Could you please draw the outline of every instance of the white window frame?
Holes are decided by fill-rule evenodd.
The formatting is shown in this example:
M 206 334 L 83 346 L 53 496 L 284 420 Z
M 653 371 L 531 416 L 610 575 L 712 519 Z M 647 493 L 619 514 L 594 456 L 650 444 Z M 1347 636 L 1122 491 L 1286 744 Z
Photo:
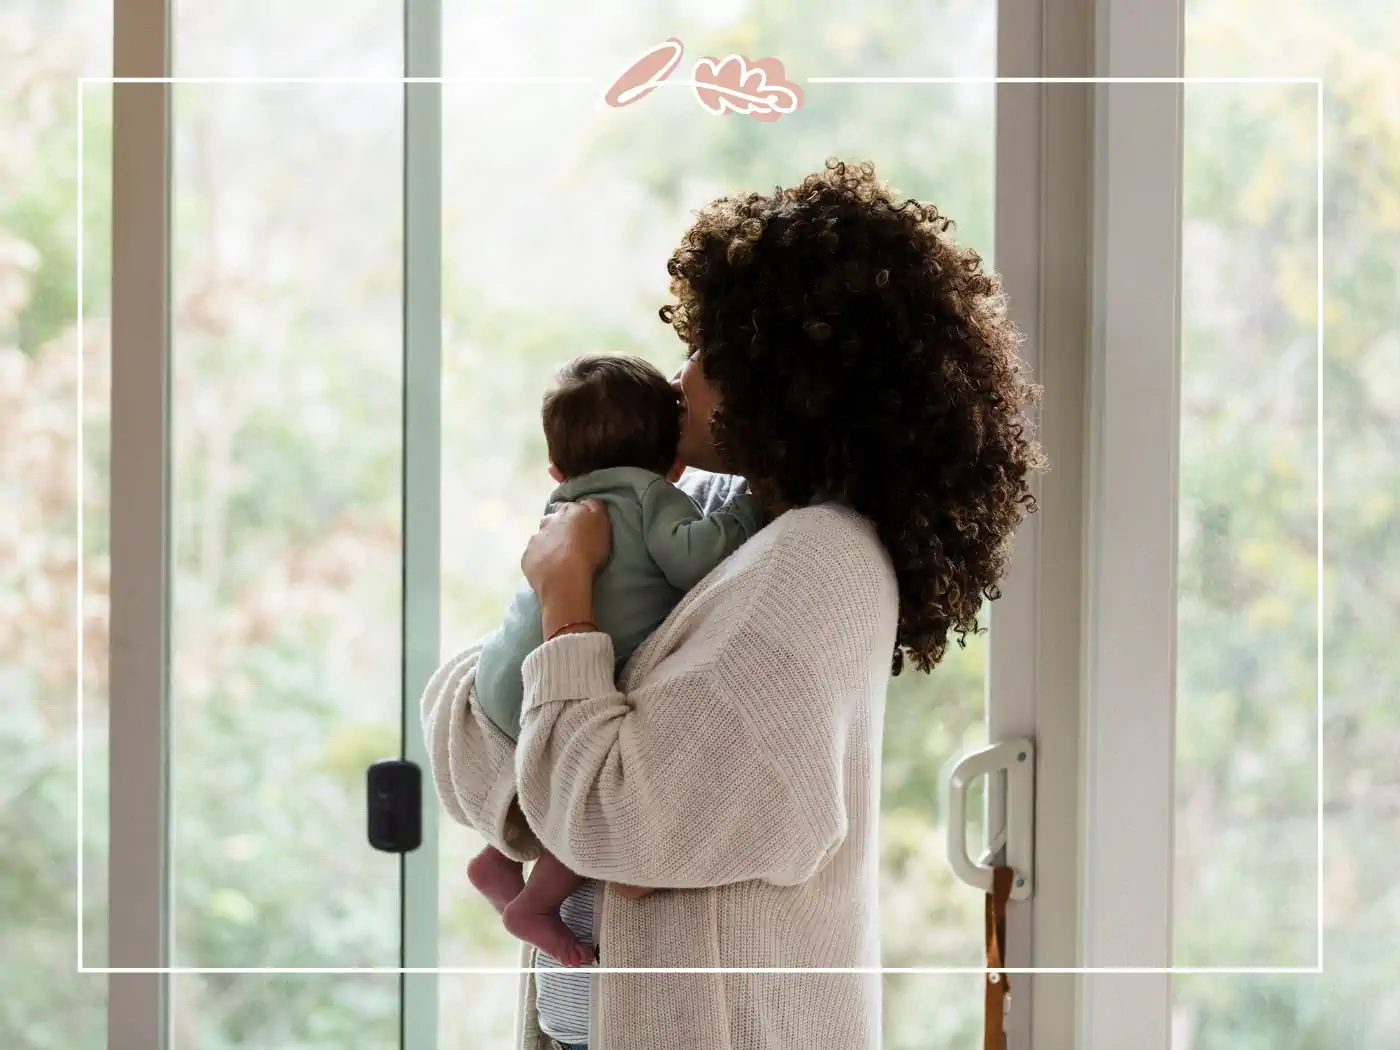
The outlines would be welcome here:
M 1022 356 L 1045 391 L 1036 423 L 1052 469 L 1034 483 L 1040 510 L 1018 532 L 1012 566 L 991 617 L 988 724 L 992 740 L 1032 735 L 1037 743 L 1034 899 L 1008 907 L 1009 967 L 1068 968 L 1080 966 L 1081 710 L 1083 705 L 1085 620 L 1084 551 L 1087 381 L 1091 286 L 1091 199 L 1087 191 L 1093 159 L 1093 89 L 1088 83 L 999 84 L 997 108 L 996 260 L 1015 322 L 1025 337 Z M 997 76 L 1004 78 L 1086 78 L 1094 76 L 1093 0 L 999 0 Z M 1012 1009 L 1008 1024 L 1009 1050 L 1064 1050 L 1079 1046 L 1081 978 L 1074 973 L 1037 973 L 1011 977 Z
M 1173 965 L 1173 923 L 1176 635 L 1182 195 L 1183 0 L 1098 0 L 1095 21 L 1095 68 L 1101 77 L 1165 78 L 1165 82 L 1099 84 L 1095 89 L 1094 258 L 1088 505 L 1086 675 L 1083 712 L 1084 804 L 1082 819 L 1083 966 L 1164 969 Z M 1170 973 L 1089 974 L 1083 987 L 1081 1045 L 1089 1049 L 1131 1046 L 1138 1050 L 1170 1050 Z
M 1181 85 L 1001 83 L 997 90 L 995 255 L 1032 371 L 1046 387 L 1038 427 L 1053 470 L 1035 485 L 1041 511 L 1023 526 L 990 639 L 987 722 L 992 740 L 1030 734 L 1037 739 L 1035 898 L 1009 910 L 1009 967 L 1171 966 L 1172 916 L 1176 547 L 1180 289 Z M 162 83 L 114 86 L 113 227 L 111 801 L 109 965 L 144 971 L 169 965 L 169 471 L 171 87 Z M 439 660 L 441 263 L 441 86 L 409 83 L 404 89 L 403 756 L 426 768 L 415 700 Z M 1182 0 L 999 0 L 997 66 L 1000 78 L 1181 77 Z M 1168 1050 L 1170 1039 L 1170 975 L 1013 975 L 1010 1050 Z M 430 969 L 437 962 L 437 805 L 425 782 L 422 847 L 402 860 L 403 966 Z M 108 1035 L 111 1050 L 162 1050 L 169 1045 L 168 976 L 130 971 L 109 976 Z M 115 0 L 114 71 L 117 77 L 170 77 L 172 0 Z M 404 72 L 411 78 L 441 74 L 441 0 L 405 0 Z M 435 1050 L 438 1024 L 437 977 L 406 973 L 401 982 L 401 1045 L 407 1050 Z
M 999 0 L 998 77 L 1081 78 L 1095 83 L 1002 84 L 998 93 L 997 259 L 1015 319 L 1026 337 L 1025 358 L 1046 389 L 1038 425 L 1052 468 L 1036 488 L 1042 512 L 1023 526 L 991 634 L 988 722 L 992 740 L 1031 735 L 1037 739 L 1035 897 L 1031 906 L 1011 904 L 1008 921 L 1009 967 L 1168 969 L 1173 963 L 1172 903 L 1175 748 L 1176 594 L 1180 341 L 1183 0 Z M 1009 1042 L 1014 1049 L 1170 1050 L 1171 974 L 1036 973 L 1013 987 Z M 1164 78 L 1165 83 L 1103 83 L 1103 78 Z
M 1037 741 L 1036 826 L 1046 826 L 1047 787 L 1073 758 L 1044 717 L 1048 696 L 1041 626 L 1057 622 L 1042 611 L 1047 594 L 1042 578 L 1055 537 L 1045 504 L 1053 507 L 1066 479 L 1057 472 L 1032 482 L 1042 512 L 1028 518 L 1018 530 L 1011 567 L 1001 588 L 1003 597 L 991 610 L 986 721 L 990 741 L 1029 737 Z M 1012 317 L 1025 338 L 1021 352 L 1031 373 L 1043 383 L 1056 350 L 1047 334 L 1045 274 L 1051 270 L 1044 233 L 1046 188 L 1049 175 L 1045 145 L 1050 90 L 1038 83 L 999 83 L 996 90 L 995 265 L 1001 276 Z M 1037 928 L 1042 916 L 1059 914 L 1074 900 L 1047 853 L 1048 839 L 1038 837 L 1033 875 L 1034 897 L 1008 905 L 1006 965 L 1015 969 L 1038 965 L 1048 943 Z M 1034 78 L 1047 76 L 1044 33 L 1046 0 L 999 0 L 996 76 Z M 1058 1041 L 1050 1036 L 1055 1025 L 1042 1004 L 1053 1001 L 1043 976 L 1010 977 L 1011 1007 L 1007 1022 L 1008 1050 L 1028 1050 Z M 999 790 L 989 793 L 988 836 L 995 836 L 1005 818 Z M 1055 406 L 1047 401 L 1041 408 L 1039 423 L 1044 441 L 1054 438 Z M 1061 1036 L 1072 1035 L 1072 1014 L 1068 1031 L 1060 1018 Z M 1061 449 L 1046 449 L 1058 463 Z M 1046 393 L 1059 389 L 1052 381 Z

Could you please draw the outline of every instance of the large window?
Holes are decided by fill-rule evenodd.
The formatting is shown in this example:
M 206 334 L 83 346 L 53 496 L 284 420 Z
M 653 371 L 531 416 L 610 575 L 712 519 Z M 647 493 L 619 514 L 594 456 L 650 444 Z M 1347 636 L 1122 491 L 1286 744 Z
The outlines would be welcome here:
M 1400 129 L 1394 105 L 1396 26 L 1379 4 L 1273 6 L 1241 0 L 1191 0 L 1187 5 L 1187 73 L 1199 75 L 1319 75 L 1324 78 L 1325 254 L 1318 259 L 1317 98 L 1312 86 L 1209 86 L 1187 94 L 1184 255 L 1180 650 L 1177 776 L 1177 965 L 1312 968 L 1324 950 L 1325 975 L 1179 978 L 1174 992 L 1175 1050 L 1370 1048 L 1400 1043 L 1394 891 L 1383 872 L 1393 865 L 1397 825 L 1393 777 L 1383 772 L 1394 749 L 1397 597 L 1381 567 L 1395 561 L 1393 450 L 1400 428 L 1394 395 L 1397 364 L 1395 217 L 1400 195 L 1394 160 Z M 1318 629 L 1324 636 L 1325 852 L 1319 869 L 1317 809 Z M 1318 410 L 1324 437 L 1325 531 L 1318 535 Z M 1325 263 L 1325 353 L 1319 369 L 1317 276 Z M 1318 541 L 1325 561 L 1325 602 L 1318 618 Z
M 393 84 L 178 84 L 173 93 L 170 783 L 172 966 L 201 968 L 393 967 L 399 959 L 399 864 L 365 844 L 363 782 L 368 762 L 399 751 L 399 472 L 401 359 L 402 91 Z M 174 76 L 396 76 L 402 63 L 401 4 L 386 0 L 324 6 L 189 0 L 173 9 Z M 391 975 L 330 981 L 313 977 L 194 974 L 171 983 L 175 1046 L 396 1045 L 399 983 Z
M 490 629 L 518 578 L 518 555 L 549 490 L 537 404 L 551 366 L 581 352 L 637 353 L 673 369 L 681 347 L 655 314 L 667 297 L 664 263 L 694 209 L 718 194 L 791 183 L 832 155 L 870 158 L 902 192 L 937 203 L 984 257 L 1022 222 L 1026 255 L 991 261 L 1030 280 L 1008 284 L 1041 366 L 1082 353 L 1090 334 L 1046 325 L 1082 296 L 1052 232 L 1084 190 L 1056 165 L 1098 147 L 1046 122 L 1036 171 L 1015 172 L 1005 89 L 991 84 L 804 84 L 804 109 L 773 124 L 704 114 L 689 90 L 666 88 L 620 111 L 599 105 L 604 86 L 641 51 L 672 35 L 699 55 L 778 56 L 794 76 L 991 77 L 1025 54 L 1054 54 L 1060 37 L 998 38 L 998 24 L 1088 15 L 1070 0 L 851 4 L 470 2 L 401 0 L 299 3 L 188 0 L 168 5 L 175 76 L 375 79 L 379 83 L 180 84 L 171 91 L 169 858 L 171 966 L 236 969 L 516 965 L 517 947 L 464 879 L 476 836 L 447 821 L 407 866 L 365 843 L 364 768 L 418 746 L 412 682 L 405 696 L 401 617 L 430 600 L 445 655 Z M 1172 1050 L 1343 1050 L 1400 1045 L 1392 866 L 1400 812 L 1386 757 L 1394 752 L 1400 593 L 1388 583 L 1400 494 L 1391 460 L 1400 429 L 1396 239 L 1400 201 L 1395 19 L 1379 0 L 1330 9 L 1244 0 L 1189 0 L 1187 74 L 1325 76 L 1326 260 L 1317 257 L 1316 91 L 1309 85 L 1191 85 L 1185 92 L 1175 750 L 1153 755 L 1175 771 L 1174 963 L 1202 967 L 1312 967 L 1323 929 L 1326 975 L 1177 978 L 1172 983 Z M 0 1046 L 97 1050 L 106 1045 L 106 979 L 73 973 L 78 920 L 85 966 L 108 964 L 108 855 L 126 832 L 108 808 L 110 607 L 112 88 L 89 84 L 83 96 L 83 212 L 76 213 L 77 77 L 111 73 L 112 5 L 104 0 L 0 0 L 0 199 L 0 695 L 1 970 L 7 977 Z M 1078 680 L 1065 652 L 1010 652 L 979 635 L 929 677 L 908 673 L 892 686 L 885 729 L 881 875 L 886 966 L 982 966 L 982 899 L 948 873 L 940 773 L 953 753 L 986 740 L 1001 700 L 988 687 L 1028 662 Z M 340 1050 L 508 1050 L 515 977 L 198 973 L 169 980 L 171 1050 Z M 887 977 L 885 1047 L 972 1050 L 982 1042 L 979 975 Z M 406 449 L 430 430 L 405 417 L 404 391 L 440 405 L 440 564 L 404 583 Z M 1048 560 L 993 611 L 1016 625 L 1078 622 L 1080 599 Z M 406 12 L 442 44 L 441 121 L 405 105 Z M 1325 737 L 1317 739 L 1317 412 L 1326 436 Z M 1068 983 L 1014 996 L 1013 1050 L 1029 1050 Z M 1035 963 L 1072 965 L 1075 940 L 1047 918 L 1036 904 Z M 406 332 L 439 334 L 442 370 L 412 379 L 403 366 Z M 1038 827 L 1038 854 L 1092 840 L 1091 816 Z M 1066 459 L 1047 477 L 1049 513 L 1082 519 Z M 1062 119 L 1085 88 L 1062 84 L 1016 112 Z M 1080 423 L 1084 370 L 1039 376 Z M 1319 399 L 1316 276 L 1326 261 L 1326 398 Z M 441 149 L 441 193 L 405 160 L 415 142 Z M 1317 750 L 1325 755 L 1326 856 L 1317 864 Z M 1056 792 L 1073 797 L 1078 758 L 1054 752 Z M 441 273 L 441 315 L 410 287 Z M 589 78 L 590 83 L 468 83 L 490 77 Z M 85 713 L 80 788 L 74 699 L 81 683 Z M 82 224 L 84 343 L 74 278 Z M 1112 750 L 1089 735 L 1085 766 Z

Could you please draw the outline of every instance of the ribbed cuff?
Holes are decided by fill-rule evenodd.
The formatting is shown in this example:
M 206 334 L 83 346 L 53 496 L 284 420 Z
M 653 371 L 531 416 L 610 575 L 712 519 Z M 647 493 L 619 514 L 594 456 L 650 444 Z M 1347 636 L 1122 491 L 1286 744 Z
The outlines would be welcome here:
M 496 848 L 511 859 L 520 862 L 537 860 L 542 848 L 517 805 L 517 786 L 514 763 L 514 743 L 482 713 L 479 720 L 484 723 L 481 732 L 491 759 L 498 770 L 481 807 L 481 819 L 489 825 L 487 829 L 478 828 Z
M 544 704 L 568 700 L 603 697 L 616 692 L 614 673 L 615 661 L 612 638 L 604 632 L 596 631 L 561 635 L 534 650 L 521 665 L 524 691 L 523 711 Z

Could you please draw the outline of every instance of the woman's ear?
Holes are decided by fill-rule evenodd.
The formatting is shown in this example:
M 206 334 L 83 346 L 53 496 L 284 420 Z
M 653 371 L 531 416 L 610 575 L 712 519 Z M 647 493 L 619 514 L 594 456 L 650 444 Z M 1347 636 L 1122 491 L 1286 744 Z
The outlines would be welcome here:
M 551 462 L 549 465 L 548 472 L 551 478 L 557 483 L 561 484 L 566 480 L 557 466 Z
M 678 457 L 672 467 L 670 471 L 666 476 L 668 481 L 675 484 L 683 474 L 686 468 L 686 464 Z

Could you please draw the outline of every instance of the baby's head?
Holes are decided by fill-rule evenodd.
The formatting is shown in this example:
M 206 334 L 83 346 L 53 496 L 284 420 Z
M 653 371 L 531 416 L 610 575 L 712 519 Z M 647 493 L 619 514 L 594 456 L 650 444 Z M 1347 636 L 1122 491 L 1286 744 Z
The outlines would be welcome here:
M 591 472 L 614 467 L 638 467 L 677 480 L 683 468 L 678 459 L 681 412 L 679 395 L 660 371 L 643 359 L 625 356 L 591 355 L 578 358 L 561 367 L 543 401 L 542 418 L 550 460 L 550 475 L 560 482 Z

